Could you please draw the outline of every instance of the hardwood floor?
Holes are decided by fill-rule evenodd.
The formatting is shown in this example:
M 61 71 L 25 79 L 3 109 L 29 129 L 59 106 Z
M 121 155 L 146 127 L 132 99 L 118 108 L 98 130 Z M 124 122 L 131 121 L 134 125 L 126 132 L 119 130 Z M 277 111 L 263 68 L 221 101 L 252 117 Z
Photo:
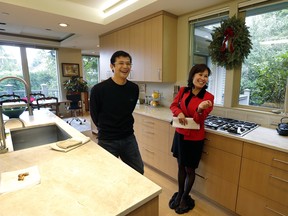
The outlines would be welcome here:
M 159 216 L 172 216 L 179 215 L 175 211 L 169 208 L 168 203 L 171 197 L 177 190 L 177 184 L 176 180 L 174 180 L 162 174 L 149 166 L 145 165 L 145 170 L 144 175 L 149 179 L 160 186 L 162 189 L 159 200 Z M 236 215 L 229 211 L 227 211 L 216 205 L 208 201 L 204 198 L 197 194 L 191 193 L 192 198 L 195 200 L 195 205 L 194 209 L 183 215 L 186 216 L 227 216 Z M 82 133 L 89 137 L 95 142 L 97 142 L 97 136 L 90 131 L 87 131 Z M 88 121 L 90 121 L 89 113 L 87 113 L 82 116 Z

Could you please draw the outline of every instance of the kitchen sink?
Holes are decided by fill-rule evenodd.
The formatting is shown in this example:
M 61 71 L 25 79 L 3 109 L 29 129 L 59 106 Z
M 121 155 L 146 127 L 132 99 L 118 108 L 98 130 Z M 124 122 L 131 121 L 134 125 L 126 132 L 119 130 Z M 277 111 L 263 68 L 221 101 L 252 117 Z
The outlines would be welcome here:
M 61 128 L 59 127 L 55 124 L 51 125 L 48 125 L 36 127 L 18 129 L 14 129 L 10 131 L 12 143 L 14 151 L 33 147 L 47 144 L 59 141 L 65 140 L 71 138 L 71 136 Z

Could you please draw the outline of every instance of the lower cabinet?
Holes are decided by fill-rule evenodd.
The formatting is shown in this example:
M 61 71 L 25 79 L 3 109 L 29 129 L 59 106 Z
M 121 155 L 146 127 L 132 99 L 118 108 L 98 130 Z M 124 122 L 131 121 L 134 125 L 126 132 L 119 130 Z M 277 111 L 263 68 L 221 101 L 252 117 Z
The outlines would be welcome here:
M 207 132 L 206 135 L 206 139 L 201 160 L 198 168 L 196 171 L 197 174 L 193 188 L 193 189 L 197 191 L 220 204 L 225 207 L 235 212 L 236 205 L 238 186 L 239 175 L 241 163 L 241 157 L 243 142 L 233 139 L 217 135 Z
M 247 143 L 244 143 L 242 164 L 241 169 L 239 185 L 239 193 L 236 212 L 241 215 L 246 216 L 262 215 L 269 216 L 275 215 L 288 216 L 288 155 L 285 153 L 259 146 Z
M 176 159 L 172 157 L 171 148 L 170 133 L 171 131 L 169 122 L 164 121 L 142 115 L 134 113 L 134 118 L 135 120 L 134 127 L 136 138 L 138 142 L 139 147 L 143 161 L 147 164 L 172 177 L 176 179 L 175 173 L 177 173 L 177 166 Z
M 242 216 L 288 216 L 288 154 L 283 152 L 253 144 L 244 142 L 240 140 L 224 136 L 209 132 L 206 132 L 206 137 L 202 157 L 198 168 L 196 171 L 197 175 L 193 189 L 216 202 L 222 206 L 233 211 Z M 135 122 L 134 127 L 140 150 L 144 162 L 175 179 L 177 179 L 177 160 L 172 156 L 171 147 L 175 131 L 168 122 L 143 115 L 134 113 Z

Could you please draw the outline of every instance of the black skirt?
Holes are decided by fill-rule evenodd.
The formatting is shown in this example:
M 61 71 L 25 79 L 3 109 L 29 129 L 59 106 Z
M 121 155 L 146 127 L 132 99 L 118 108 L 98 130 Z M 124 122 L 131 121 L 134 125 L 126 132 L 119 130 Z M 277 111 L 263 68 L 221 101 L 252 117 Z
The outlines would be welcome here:
M 190 167 L 195 169 L 198 168 L 202 153 L 204 144 L 204 140 L 198 141 L 184 140 L 184 136 L 175 131 L 174 137 L 172 145 L 171 152 L 172 152 L 174 157 L 177 158 L 178 164 L 183 166 Z

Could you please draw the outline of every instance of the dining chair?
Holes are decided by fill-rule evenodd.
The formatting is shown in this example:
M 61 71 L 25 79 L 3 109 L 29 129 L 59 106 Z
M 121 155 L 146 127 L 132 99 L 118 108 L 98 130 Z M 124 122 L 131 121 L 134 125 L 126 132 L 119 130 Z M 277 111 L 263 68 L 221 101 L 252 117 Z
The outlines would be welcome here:
M 37 108 L 39 111 L 42 108 L 49 109 L 49 111 L 51 111 L 58 116 L 59 116 L 59 107 L 58 98 L 56 97 L 47 97 L 43 96 L 45 97 L 41 97 L 37 99 L 36 98 Z
M 29 94 L 30 98 L 30 104 L 32 108 L 32 109 L 36 109 L 38 108 L 36 100 L 40 98 L 44 98 L 46 96 L 40 92 L 38 93 L 31 93 Z
M 78 124 L 82 124 L 87 121 L 85 120 L 87 119 L 81 119 L 77 116 L 77 112 L 82 112 L 82 103 L 81 94 L 70 94 L 66 95 L 67 100 L 70 100 L 68 108 L 68 110 L 72 112 L 72 116 L 73 116 L 71 120 L 65 121 L 70 125 L 74 120 L 76 121 L 80 123 Z
M 15 95 L 14 93 L 12 94 L 6 94 L 0 95 L 0 101 L 14 99 L 20 99 L 20 96 L 19 95 Z

